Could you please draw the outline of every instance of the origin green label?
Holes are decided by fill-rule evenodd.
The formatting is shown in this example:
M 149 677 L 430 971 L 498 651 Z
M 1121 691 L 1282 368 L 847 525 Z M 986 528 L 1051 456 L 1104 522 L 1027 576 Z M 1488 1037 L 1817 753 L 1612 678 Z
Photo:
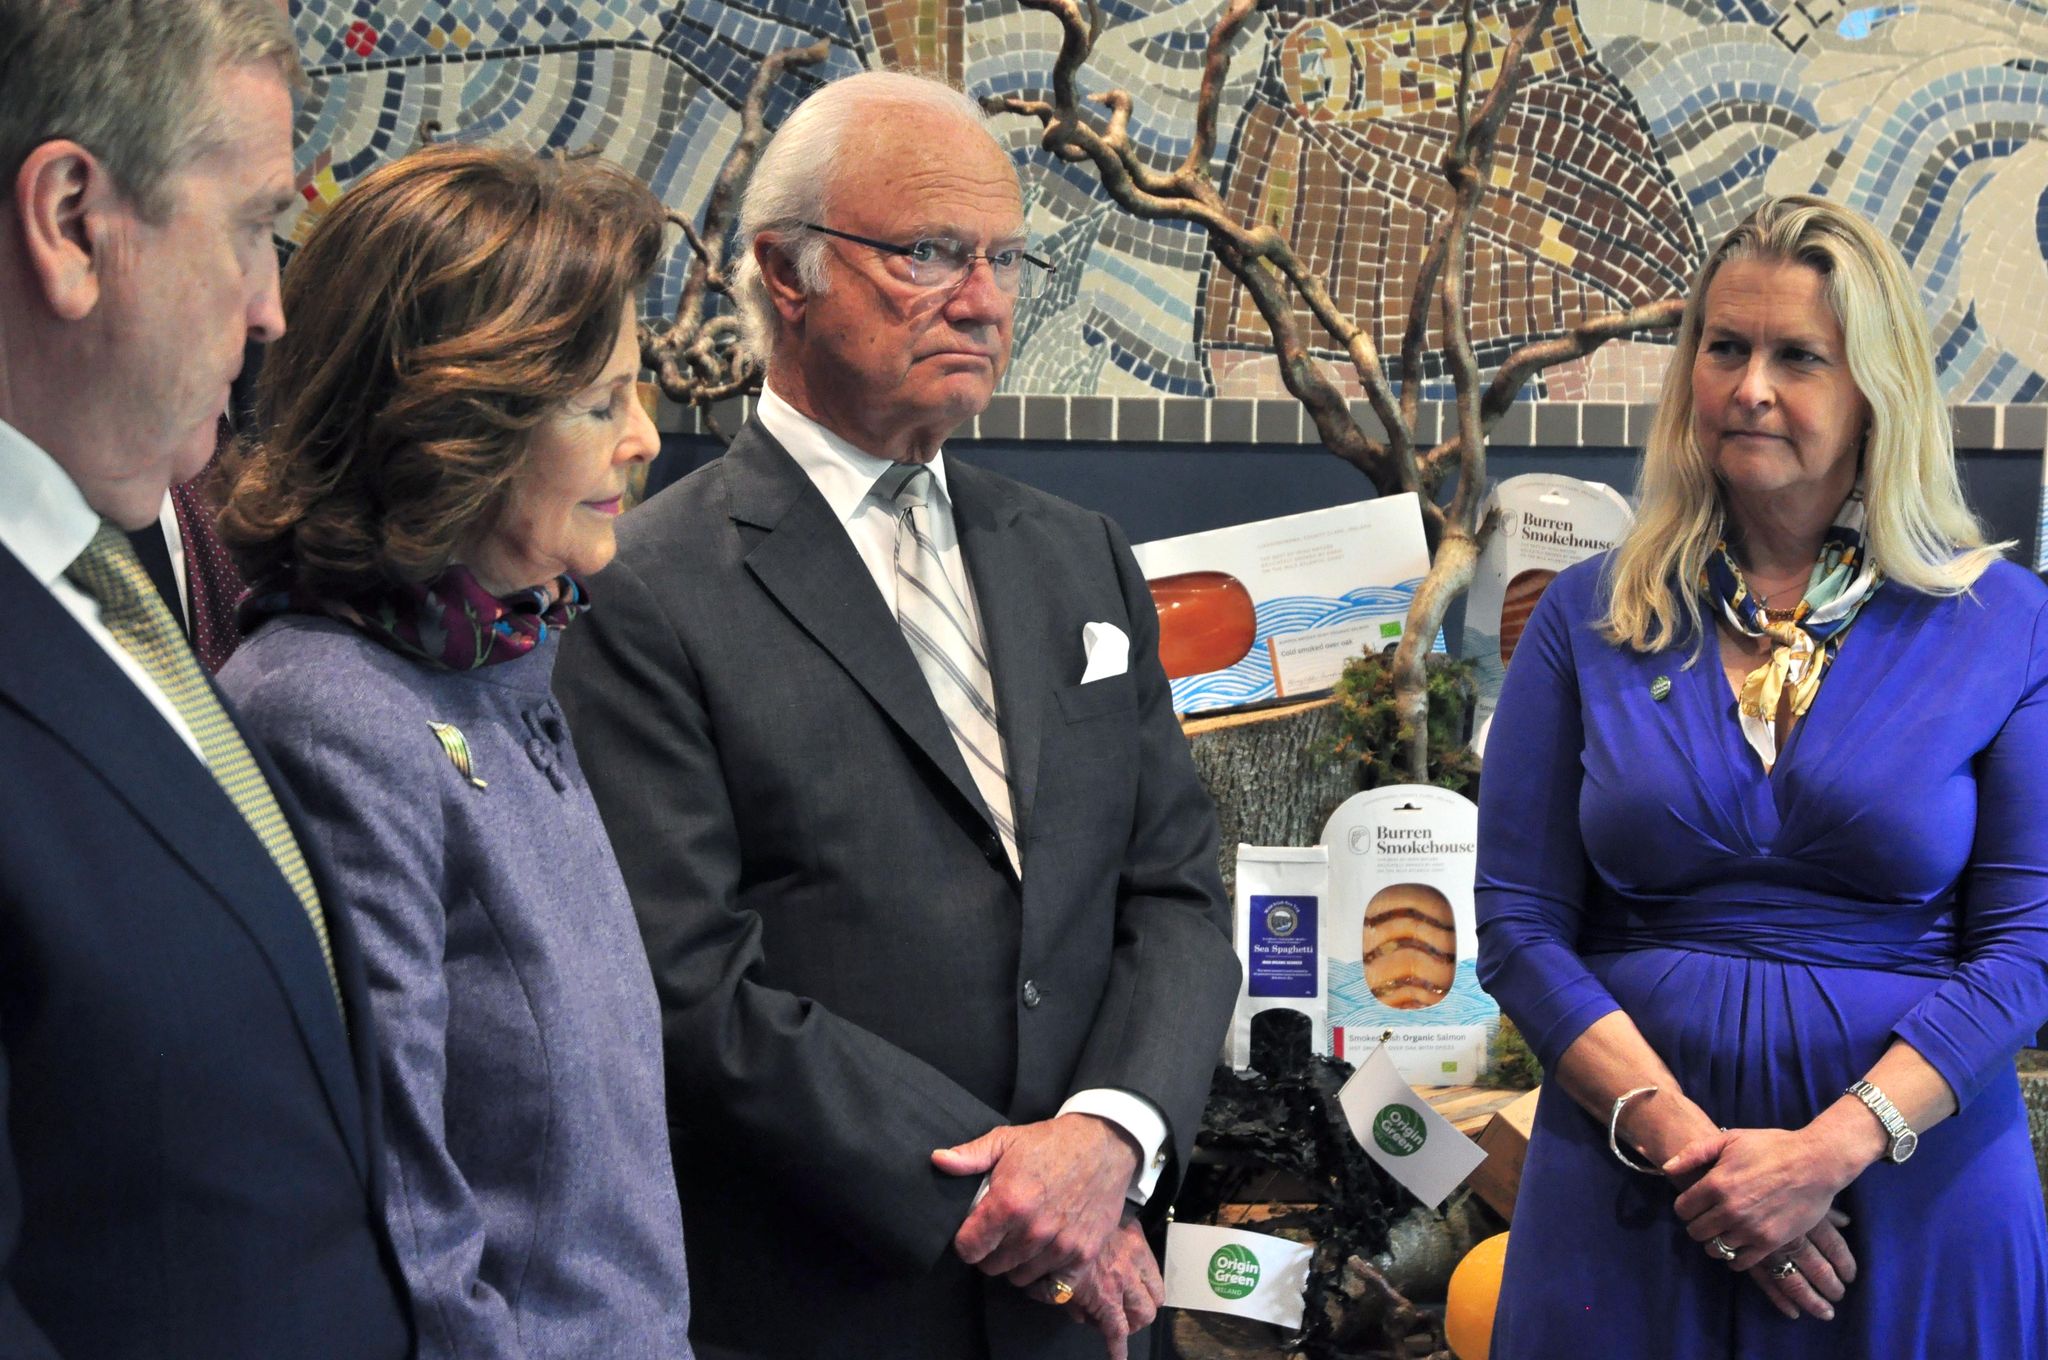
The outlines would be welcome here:
M 1384 1107 L 1374 1119 L 1372 1129 L 1375 1142 L 1382 1150 L 1390 1155 L 1404 1157 L 1419 1151 L 1426 1140 L 1426 1128 L 1420 1115 L 1410 1107 L 1396 1103 Z
M 1212 1256 L 1208 1269 L 1208 1279 L 1213 1292 L 1224 1300 L 1237 1300 L 1249 1296 L 1257 1287 L 1261 1271 L 1257 1255 L 1243 1246 L 1231 1242 L 1219 1248 Z

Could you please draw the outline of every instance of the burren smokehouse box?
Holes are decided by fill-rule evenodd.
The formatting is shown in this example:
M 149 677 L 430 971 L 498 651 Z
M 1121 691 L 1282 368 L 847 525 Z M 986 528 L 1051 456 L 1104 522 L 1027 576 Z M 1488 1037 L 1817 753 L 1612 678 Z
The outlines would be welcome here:
M 1608 485 L 1552 474 L 1528 474 L 1501 481 L 1490 498 L 1499 515 L 1496 529 L 1482 552 L 1468 596 L 1461 655 L 1475 661 L 1479 691 L 1474 747 L 1483 752 L 1507 666 L 1528 620 L 1547 585 L 1562 569 L 1612 547 L 1626 531 L 1633 517 L 1628 502 Z
M 1321 842 L 1329 852 L 1328 928 L 1324 939 L 1332 1057 L 1359 1062 L 1389 1030 L 1388 1051 L 1401 1075 L 1417 1087 L 1468 1084 L 1479 1080 L 1498 1021 L 1499 1007 L 1481 988 L 1477 977 L 1473 890 L 1476 861 L 1477 808 L 1470 800 L 1443 788 L 1397 784 L 1354 795 L 1342 804 L 1326 823 Z
M 1188 715 L 1329 691 L 1349 657 L 1397 645 L 1416 589 L 1430 567 L 1417 498 L 1409 493 L 1140 544 L 1133 548 L 1160 615 L 1159 657 L 1170 681 L 1175 712 Z

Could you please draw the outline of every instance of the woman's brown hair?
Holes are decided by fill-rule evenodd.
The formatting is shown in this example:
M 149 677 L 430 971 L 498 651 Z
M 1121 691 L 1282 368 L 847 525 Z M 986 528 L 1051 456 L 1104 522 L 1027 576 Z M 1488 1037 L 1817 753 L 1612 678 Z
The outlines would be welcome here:
M 528 432 L 556 406 L 595 381 L 614 349 L 623 312 L 659 260 L 666 214 L 652 193 L 631 175 L 595 158 L 562 160 L 509 151 L 449 144 L 421 150 L 363 177 L 316 225 L 284 274 L 282 296 L 289 329 L 266 353 L 257 385 L 260 439 L 239 445 L 226 457 L 221 532 L 246 577 L 260 586 L 294 585 L 316 596 L 350 599 L 387 583 L 425 582 L 449 566 L 460 542 L 490 521 L 524 457 Z

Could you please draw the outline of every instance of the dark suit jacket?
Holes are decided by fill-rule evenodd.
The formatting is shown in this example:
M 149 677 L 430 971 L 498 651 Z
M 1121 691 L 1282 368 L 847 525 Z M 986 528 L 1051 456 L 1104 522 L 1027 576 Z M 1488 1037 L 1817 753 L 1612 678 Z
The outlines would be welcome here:
M 355 1025 L 344 1029 L 318 949 L 299 902 L 227 796 L 124 674 L 13 556 L 0 548 L 0 594 L 13 608 L 0 658 L 0 1079 L 0 1355 L 9 1360 L 285 1360 L 396 1360 L 410 1351 L 410 1324 L 379 1216 L 372 1048 L 360 965 L 343 910 L 329 913 L 336 964 Z
M 950 459 L 948 489 L 985 628 L 1019 821 L 1024 871 L 1021 889 L 917 664 L 845 531 L 800 468 L 757 424 L 747 426 L 725 455 L 625 518 L 618 561 L 593 582 L 594 611 L 567 636 L 556 683 L 636 904 L 663 1003 L 671 1110 L 700 1356 L 916 1359 L 1101 1354 L 1094 1333 L 959 1264 L 949 1246 L 979 1181 L 936 1174 L 928 1154 L 1002 1124 L 1048 1119 L 1075 1089 L 1116 1086 L 1149 1097 L 1167 1116 L 1176 1165 L 1188 1155 L 1239 978 L 1216 866 L 1214 811 L 1194 773 L 1156 656 L 1157 616 L 1128 547 L 1107 519 Z M 1131 672 L 1082 686 L 1084 623 L 1115 622 L 1131 639 Z M 1163 1213 L 1177 1178 L 1170 1166 L 1149 1208 Z

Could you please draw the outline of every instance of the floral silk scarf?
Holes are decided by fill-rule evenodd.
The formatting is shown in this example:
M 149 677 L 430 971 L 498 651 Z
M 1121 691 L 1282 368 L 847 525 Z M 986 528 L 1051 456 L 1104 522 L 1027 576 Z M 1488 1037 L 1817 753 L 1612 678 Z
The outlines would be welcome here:
M 1789 694 L 1791 715 L 1802 718 L 1812 704 L 1824 676 L 1861 609 L 1883 580 L 1864 552 L 1865 501 L 1860 483 L 1851 493 L 1825 537 L 1805 593 L 1788 620 L 1769 619 L 1761 599 L 1751 594 L 1724 538 L 1705 563 L 1701 586 L 1709 605 L 1737 634 L 1770 640 L 1774 647 L 1768 660 L 1747 675 L 1741 687 L 1738 708 L 1744 737 L 1769 771 L 1777 759 L 1776 720 L 1782 697 Z
M 240 623 L 245 635 L 272 614 L 311 613 L 343 621 L 404 655 L 434 667 L 465 671 L 525 656 L 588 607 L 588 597 L 579 581 L 565 574 L 546 586 L 530 588 L 499 598 L 488 593 L 467 568 L 457 564 L 423 585 L 393 586 L 377 595 L 348 601 L 319 598 L 292 588 L 257 589 L 241 603 Z

